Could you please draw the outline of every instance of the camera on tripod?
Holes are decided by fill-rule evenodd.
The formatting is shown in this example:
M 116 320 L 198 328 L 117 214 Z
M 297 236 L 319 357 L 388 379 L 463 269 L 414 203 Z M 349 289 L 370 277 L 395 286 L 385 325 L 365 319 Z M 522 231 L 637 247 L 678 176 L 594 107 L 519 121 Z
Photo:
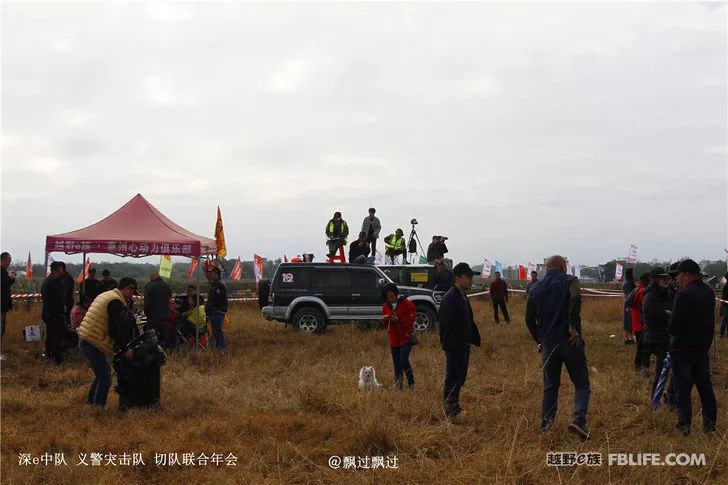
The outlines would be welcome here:
M 416 218 L 412 218 L 410 222 L 413 226 L 418 224 L 418 222 Z

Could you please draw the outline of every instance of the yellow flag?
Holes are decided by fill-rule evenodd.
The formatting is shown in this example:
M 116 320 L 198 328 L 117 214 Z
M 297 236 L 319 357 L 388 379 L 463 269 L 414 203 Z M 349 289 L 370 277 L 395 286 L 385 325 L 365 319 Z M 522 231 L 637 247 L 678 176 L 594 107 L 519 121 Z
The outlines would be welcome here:
M 162 255 L 160 259 L 159 276 L 163 278 L 170 278 L 173 264 L 171 258 L 171 256 L 167 255 Z
M 227 253 L 221 213 L 219 206 L 218 205 L 217 212 L 217 219 L 215 229 L 215 238 L 217 246 L 217 257 L 221 258 L 225 257 Z

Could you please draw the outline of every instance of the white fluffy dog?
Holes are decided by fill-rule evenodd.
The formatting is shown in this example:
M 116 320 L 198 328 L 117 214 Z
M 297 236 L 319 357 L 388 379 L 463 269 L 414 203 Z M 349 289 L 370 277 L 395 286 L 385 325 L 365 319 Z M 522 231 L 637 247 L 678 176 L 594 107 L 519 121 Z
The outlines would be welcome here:
M 376 377 L 375 370 L 372 366 L 365 366 L 360 369 L 359 376 L 359 380 L 358 384 L 360 389 L 375 390 L 380 388 L 381 384 L 377 381 Z

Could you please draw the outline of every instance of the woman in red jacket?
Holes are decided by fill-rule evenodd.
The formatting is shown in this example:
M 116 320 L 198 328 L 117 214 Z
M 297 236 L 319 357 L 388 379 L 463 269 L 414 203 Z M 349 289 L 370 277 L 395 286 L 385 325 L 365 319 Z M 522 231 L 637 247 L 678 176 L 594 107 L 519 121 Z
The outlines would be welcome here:
M 389 284 L 383 288 L 382 293 L 385 302 L 382 309 L 382 326 L 388 326 L 388 339 L 393 360 L 396 386 L 400 391 L 403 387 L 403 378 L 406 374 L 409 389 L 414 390 L 414 377 L 412 367 L 409 361 L 409 356 L 411 349 L 417 342 L 414 332 L 414 325 L 416 318 L 416 309 L 413 303 L 405 297 L 399 297 L 397 285 Z
M 639 281 L 636 287 L 630 294 L 627 300 L 631 310 L 631 315 L 632 329 L 637 344 L 634 362 L 635 368 L 638 372 L 648 370 L 643 366 L 642 355 L 643 326 L 642 315 L 642 304 L 644 300 L 645 290 L 649 283 L 650 279 L 649 273 L 645 273 L 640 276 Z

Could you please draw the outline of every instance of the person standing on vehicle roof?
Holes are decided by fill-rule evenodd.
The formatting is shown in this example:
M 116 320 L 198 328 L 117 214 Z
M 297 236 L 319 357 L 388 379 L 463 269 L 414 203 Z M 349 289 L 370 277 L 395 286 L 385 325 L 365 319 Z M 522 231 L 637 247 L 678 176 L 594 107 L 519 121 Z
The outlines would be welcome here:
M 329 258 L 333 257 L 342 246 L 346 245 L 349 232 L 348 224 L 342 218 L 342 213 L 337 211 L 327 225 L 325 231 L 327 238 L 328 253 L 327 256 Z
M 375 208 L 370 208 L 368 217 L 363 220 L 361 230 L 366 236 L 366 240 L 371 246 L 370 256 L 376 257 L 376 245 L 381 229 L 381 224 L 379 219 L 375 216 L 376 210 Z

